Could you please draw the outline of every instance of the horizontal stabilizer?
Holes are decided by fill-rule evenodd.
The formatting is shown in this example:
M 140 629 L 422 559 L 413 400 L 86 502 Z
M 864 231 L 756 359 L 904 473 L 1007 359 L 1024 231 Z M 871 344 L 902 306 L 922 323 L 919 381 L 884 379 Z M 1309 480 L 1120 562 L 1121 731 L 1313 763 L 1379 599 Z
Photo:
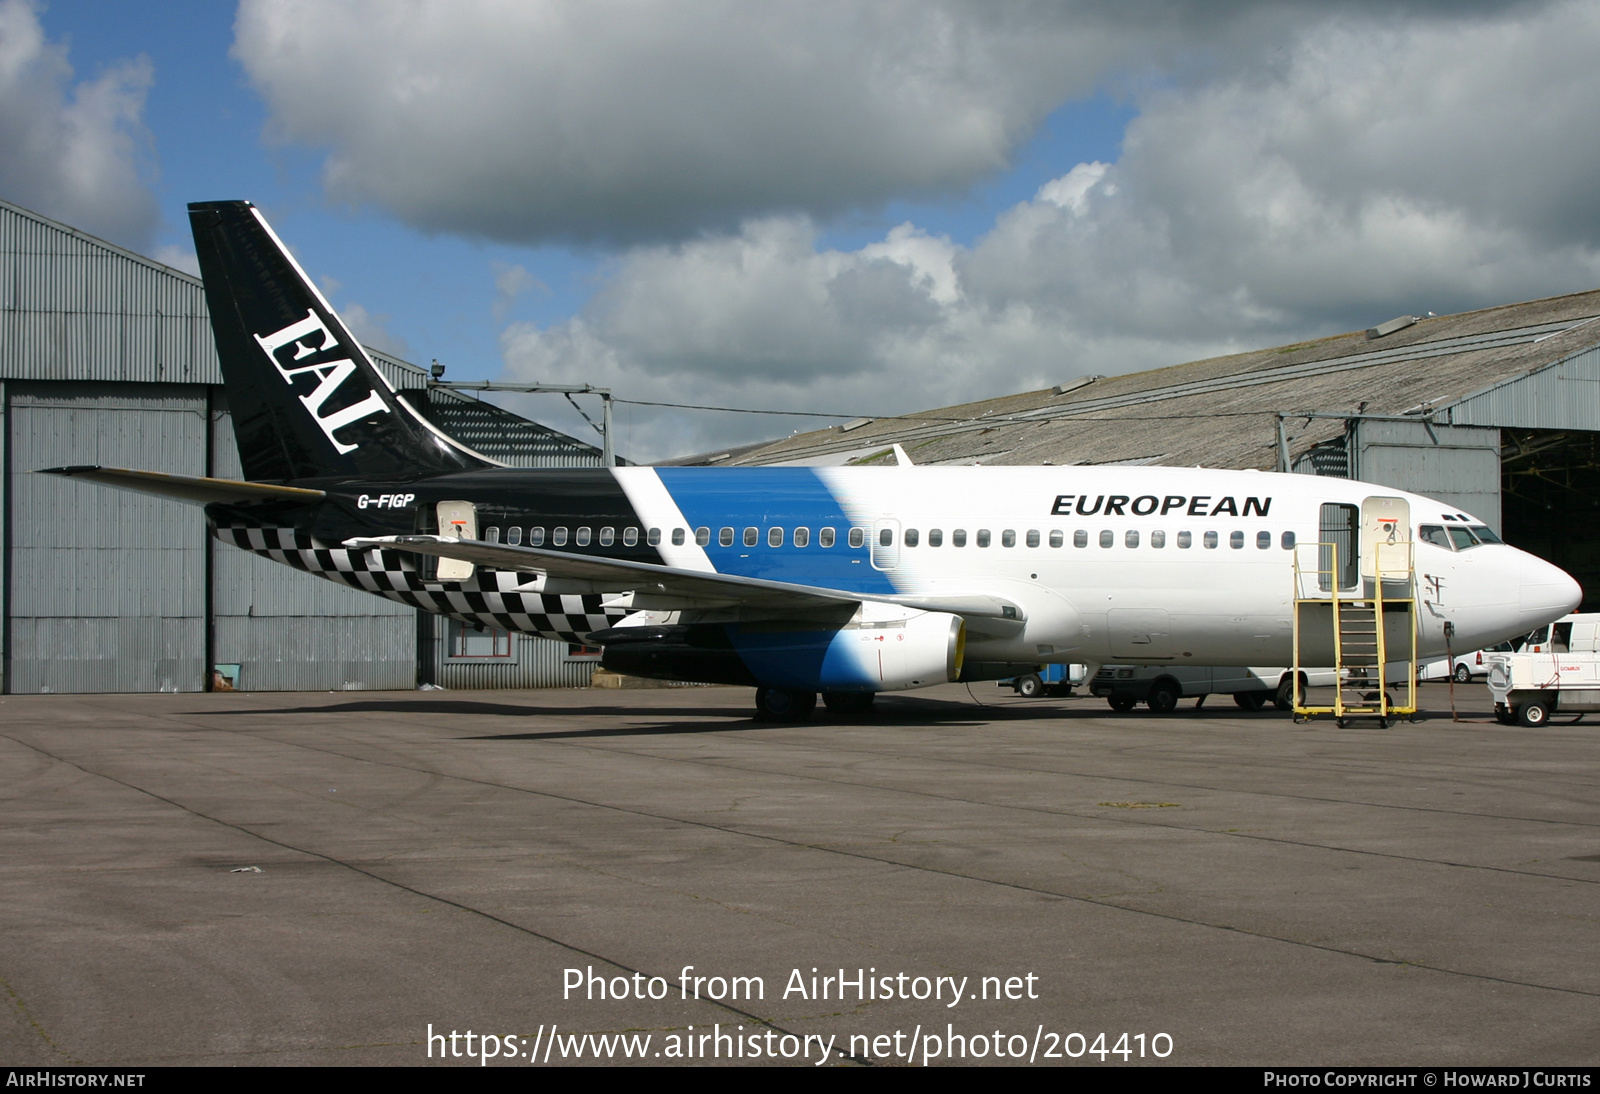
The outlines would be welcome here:
M 318 490 L 207 477 L 190 476 L 92 465 L 81 465 L 40 470 L 36 472 L 84 480 L 198 504 L 273 501 L 312 503 L 325 497 L 325 492 Z

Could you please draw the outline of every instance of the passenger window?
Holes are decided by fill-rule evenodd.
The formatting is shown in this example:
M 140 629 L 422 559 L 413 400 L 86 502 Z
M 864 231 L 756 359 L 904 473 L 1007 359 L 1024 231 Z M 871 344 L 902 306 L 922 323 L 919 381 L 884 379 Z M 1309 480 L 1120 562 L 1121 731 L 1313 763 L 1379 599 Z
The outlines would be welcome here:
M 1203 546 L 1207 549 L 1213 549 L 1217 548 L 1219 541 L 1218 533 L 1215 531 L 1206 531 L 1203 536 Z
M 1061 530 L 1057 529 L 1050 532 L 1049 541 L 1049 545 L 1053 548 L 1061 548 L 1064 544 L 1064 535 Z
M 879 546 L 886 547 L 891 547 L 894 543 L 894 534 L 891 528 L 887 527 L 880 529 L 878 539 Z
M 551 537 L 551 542 L 553 546 L 565 546 L 568 536 L 568 529 L 565 527 L 558 527 L 552 530 Z
M 1085 548 L 1088 544 L 1088 534 L 1086 530 L 1079 529 L 1074 531 L 1073 543 L 1076 548 Z
M 1115 537 L 1113 530 L 1102 530 L 1099 537 L 1099 545 L 1103 548 L 1111 548 L 1114 544 Z
M 1188 531 L 1180 531 L 1177 535 L 1177 547 L 1180 549 L 1188 549 L 1192 547 L 1192 533 Z
M 1151 532 L 1150 539 L 1150 547 L 1157 549 L 1164 548 L 1166 543 L 1166 533 L 1162 530 L 1156 530 Z
M 952 532 L 952 546 L 958 548 L 965 547 L 967 540 L 967 532 L 963 529 L 957 529 Z
M 803 527 L 795 528 L 793 535 L 793 543 L 795 547 L 802 548 L 808 546 L 810 539 L 810 533 L 809 528 Z
M 638 541 L 638 528 L 631 526 L 624 529 L 623 536 L 623 542 L 625 546 L 635 546 Z
M 484 533 L 484 538 L 487 542 L 494 543 L 499 543 L 501 529 L 497 526 L 489 526 Z
M 850 529 L 848 537 L 848 543 L 851 548 L 860 548 L 865 542 L 865 530 L 856 526 Z
M 785 538 L 785 530 L 780 527 L 774 527 L 768 530 L 768 543 L 769 547 L 776 548 L 783 546 Z
M 522 528 L 519 526 L 514 526 L 507 529 L 506 538 L 506 542 L 511 545 L 516 545 L 520 544 L 522 537 Z
M 661 530 L 657 527 L 653 527 L 647 530 L 647 542 L 649 546 L 659 546 L 661 541 Z
M 721 547 L 729 547 L 733 545 L 735 536 L 734 529 L 730 527 L 724 527 L 719 530 L 718 542 Z
M 943 542 L 943 534 L 942 529 L 930 529 L 928 535 L 928 546 L 935 548 L 942 546 Z
M 543 545 L 545 538 L 545 529 L 541 526 L 536 527 L 532 527 L 528 530 L 527 541 L 528 545 L 536 547 Z
M 1268 531 L 1258 531 L 1256 539 L 1256 547 L 1263 550 L 1270 549 L 1272 541 L 1272 534 Z
M 1014 530 L 1008 529 L 1002 531 L 1001 543 L 1002 547 L 1011 548 L 1016 546 L 1016 538 Z
M 744 529 L 743 536 L 743 545 L 747 547 L 753 547 L 759 542 L 759 529 L 753 526 L 748 526 Z
M 917 547 L 919 542 L 919 532 L 916 528 L 906 530 L 903 537 L 904 546 L 911 548 Z
M 1244 533 L 1241 531 L 1233 531 L 1230 535 L 1230 548 L 1235 550 L 1244 548 Z
M 695 531 L 695 543 L 699 546 L 705 546 L 709 544 L 711 535 L 709 527 L 700 526 Z
M 825 526 L 819 530 L 818 538 L 819 546 L 823 548 L 831 548 L 835 543 L 835 529 L 830 526 Z
M 1125 545 L 1129 548 L 1137 548 L 1140 543 L 1140 533 L 1136 530 L 1128 530 L 1125 535 Z
M 613 527 L 606 526 L 601 529 L 599 535 L 599 543 L 603 546 L 611 546 L 614 542 L 615 536 Z
M 1285 531 L 1282 535 L 1280 540 L 1282 549 L 1287 550 L 1292 550 L 1295 546 L 1295 533 L 1292 531 Z
M 591 529 L 585 526 L 577 528 L 574 538 L 575 545 L 586 546 L 590 543 L 591 537 Z
M 1040 534 L 1038 530 L 1029 529 L 1026 534 L 1025 545 L 1031 548 L 1036 548 L 1040 546 Z
M 977 547 L 981 548 L 985 548 L 989 547 L 991 542 L 990 531 L 987 529 L 979 529 L 976 533 L 975 542 Z
M 683 546 L 686 541 L 686 530 L 682 528 L 674 528 L 671 535 L 671 541 L 673 546 Z

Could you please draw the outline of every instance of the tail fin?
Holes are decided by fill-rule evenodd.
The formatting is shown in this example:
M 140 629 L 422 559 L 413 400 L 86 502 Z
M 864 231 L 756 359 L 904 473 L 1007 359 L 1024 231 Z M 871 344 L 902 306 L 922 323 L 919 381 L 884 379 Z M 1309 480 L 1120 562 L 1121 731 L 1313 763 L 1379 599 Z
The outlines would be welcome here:
M 343 476 L 406 477 L 494 466 L 490 461 L 442 434 L 396 393 L 252 204 L 242 201 L 190 204 L 190 219 L 245 476 L 251 480 L 293 480 Z

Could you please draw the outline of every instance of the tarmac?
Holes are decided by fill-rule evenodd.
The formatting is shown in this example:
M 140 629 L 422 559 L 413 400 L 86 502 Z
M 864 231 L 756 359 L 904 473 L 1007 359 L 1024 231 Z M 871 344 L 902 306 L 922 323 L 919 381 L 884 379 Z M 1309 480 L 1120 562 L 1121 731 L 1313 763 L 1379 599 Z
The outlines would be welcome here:
M 0 1062 L 13 1066 L 738 1064 L 855 1065 L 1594 1065 L 1600 1058 L 1600 789 L 1594 725 L 1494 725 L 1483 685 L 1454 689 L 1464 721 L 1451 720 L 1444 684 L 1424 687 L 1422 720 L 1389 728 L 1240 711 L 1224 696 L 1164 717 L 1114 714 L 1096 698 L 1020 700 L 988 684 L 881 697 L 876 713 L 852 723 L 757 724 L 747 689 L 289 694 L 279 693 L 0 696 L 0 1011 Z

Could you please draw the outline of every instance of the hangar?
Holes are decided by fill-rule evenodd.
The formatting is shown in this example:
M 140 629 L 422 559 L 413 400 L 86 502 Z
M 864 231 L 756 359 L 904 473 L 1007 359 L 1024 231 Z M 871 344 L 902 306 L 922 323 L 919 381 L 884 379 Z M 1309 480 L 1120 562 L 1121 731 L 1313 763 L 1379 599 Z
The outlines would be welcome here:
M 1587 610 L 1600 610 L 1600 554 L 1595 541 L 1600 495 L 1600 290 L 1451 315 L 1398 317 L 1363 331 L 1126 375 L 1081 377 L 1047 389 L 889 418 L 863 419 L 758 445 L 697 456 L 678 463 L 722 466 L 892 464 L 897 443 L 917 465 L 1160 465 L 1279 470 L 1362 479 L 1447 500 L 1485 520 L 1509 542 L 1560 565 L 1584 584 Z
M 582 686 L 594 669 L 593 653 L 535 637 L 483 632 L 296 571 L 210 539 L 199 507 L 29 472 L 49 466 L 92 464 L 240 478 L 239 462 L 200 279 L 0 200 L 0 547 L 0 664 L 6 693 L 196 691 L 216 686 L 255 690 L 328 690 L 377 688 Z M 601 450 L 494 406 L 429 383 L 429 372 L 391 355 L 368 349 L 394 388 L 447 432 L 500 461 L 518 466 L 599 466 Z

